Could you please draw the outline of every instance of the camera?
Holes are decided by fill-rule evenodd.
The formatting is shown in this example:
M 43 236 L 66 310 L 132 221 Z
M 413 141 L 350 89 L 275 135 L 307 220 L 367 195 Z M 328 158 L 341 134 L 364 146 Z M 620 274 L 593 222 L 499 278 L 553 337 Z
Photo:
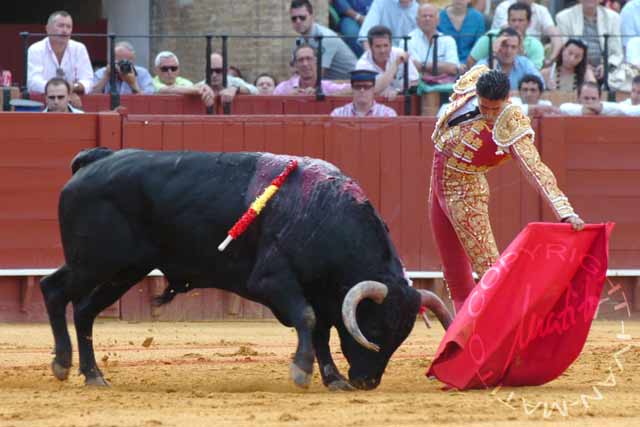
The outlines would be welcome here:
M 133 70 L 133 65 L 131 61 L 125 59 L 117 62 L 117 63 L 120 73 L 124 74 L 128 74 L 132 72 Z

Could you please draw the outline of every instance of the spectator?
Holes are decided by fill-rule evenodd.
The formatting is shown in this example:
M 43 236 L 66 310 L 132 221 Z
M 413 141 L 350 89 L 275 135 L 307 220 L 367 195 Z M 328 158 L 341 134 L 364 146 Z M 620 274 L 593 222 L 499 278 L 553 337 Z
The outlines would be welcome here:
M 46 107 L 42 112 L 58 112 L 83 113 L 83 111 L 75 108 L 70 104 L 71 86 L 66 80 L 60 77 L 54 77 L 47 82 L 44 87 Z
M 358 58 L 363 54 L 363 49 L 357 38 L 362 24 L 371 6 L 373 0 L 332 0 L 333 5 L 340 16 L 339 29 L 341 34 L 345 36 L 345 41 L 349 46 Z
M 180 76 L 180 70 L 179 61 L 176 55 L 169 51 L 161 51 L 156 57 L 154 61 L 157 75 L 153 78 L 153 84 L 159 94 L 175 94 L 196 95 L 200 96 L 205 106 L 209 107 L 213 106 L 215 98 L 212 90 L 207 85 L 200 83 L 195 85 L 189 80 Z
M 435 6 L 431 4 L 423 4 L 418 8 L 417 19 L 417 23 L 418 27 L 409 34 L 411 38 L 408 43 L 408 51 L 413 62 L 416 67 L 422 74 L 422 79 L 428 83 L 436 83 L 453 82 L 455 77 L 459 72 L 459 64 L 456 44 L 454 39 L 437 31 L 437 27 L 439 22 L 439 9 Z M 437 75 L 434 74 L 433 63 L 433 54 L 437 54 Z M 437 37 L 437 47 L 433 40 Z
M 560 105 L 560 111 L 565 114 L 572 116 L 595 115 L 611 116 L 614 115 L 625 115 L 624 110 L 617 103 L 611 102 L 602 102 L 600 85 L 594 82 L 586 81 L 578 89 L 578 103 L 564 103 Z
M 323 73 L 322 77 L 326 79 L 349 79 L 349 71 L 353 70 L 357 59 L 353 52 L 342 39 L 335 37 L 338 35 L 328 28 L 314 22 L 313 8 L 309 0 L 292 0 L 290 7 L 290 13 L 292 25 L 294 30 L 303 37 L 296 40 L 296 44 L 307 43 L 315 49 L 319 48 L 315 36 L 322 36 L 327 37 L 322 39 L 322 56 L 321 58 Z
M 628 49 L 628 44 L 630 40 L 630 36 L 640 36 L 640 0 L 630 0 L 625 4 L 620 13 L 621 27 L 621 33 L 623 36 L 622 41 L 625 49 Z
M 520 80 L 527 74 L 532 74 L 538 76 L 542 81 L 542 76 L 538 70 L 528 58 L 519 54 L 521 46 L 521 41 L 520 34 L 514 29 L 507 27 L 499 32 L 494 44 L 493 48 L 496 61 L 496 69 L 508 75 L 510 82 L 512 91 L 517 90 Z M 478 64 L 489 64 L 486 58 L 478 62 Z
M 150 94 L 154 93 L 155 89 L 152 78 L 148 70 L 142 66 L 135 65 L 136 60 L 135 51 L 132 45 L 126 41 L 121 41 L 116 44 L 114 48 L 115 54 L 116 80 L 116 86 L 118 94 L 140 94 L 138 93 Z M 96 71 L 94 76 L 92 93 L 110 93 L 110 66 L 100 68 Z
M 375 102 L 375 92 L 376 72 L 368 70 L 356 70 L 351 72 L 351 88 L 353 96 L 353 102 L 337 108 L 332 111 L 331 116 L 338 117 L 393 117 L 397 116 L 396 112 L 391 108 Z
M 531 9 L 531 16 L 526 34 L 539 39 L 543 36 L 549 36 L 551 44 L 551 50 L 545 63 L 544 66 L 549 66 L 558 56 L 563 42 L 560 31 L 555 25 L 551 14 L 546 6 L 537 3 L 533 0 L 505 0 L 498 5 L 495 11 L 492 26 L 491 28 L 497 30 L 507 26 L 508 16 L 508 8 L 512 5 L 517 2 L 529 5 Z
M 542 68 L 544 61 L 544 47 L 538 38 L 527 35 L 526 31 L 529 25 L 532 16 L 531 7 L 525 3 L 516 2 L 509 6 L 508 13 L 508 25 L 519 33 L 523 41 L 523 53 L 538 69 Z M 470 53 L 467 60 L 467 65 L 470 69 L 478 60 L 488 57 L 490 46 L 490 39 L 488 35 L 483 35 L 476 43 Z M 486 33 L 494 36 L 498 34 L 499 30 L 493 29 Z
M 440 23 L 437 29 L 445 34 L 452 36 L 455 40 L 457 45 L 458 55 L 460 64 L 466 64 L 469 53 L 476 42 L 482 36 L 485 31 L 485 27 L 483 15 L 475 9 L 468 7 L 469 0 L 452 0 L 452 3 L 440 12 Z
M 227 76 L 227 87 L 223 86 L 223 56 L 219 53 L 212 53 L 210 57 L 211 72 L 210 81 L 210 87 L 212 90 L 214 96 L 220 96 L 222 103 L 230 103 L 238 93 L 243 94 L 249 94 L 254 95 L 258 94 L 258 89 L 253 85 L 246 82 L 241 78 L 232 75 L 228 73 Z M 204 85 L 205 81 L 200 81 L 198 85 Z
M 288 80 L 282 82 L 278 84 L 273 92 L 273 95 L 312 95 L 316 93 L 316 86 L 318 78 L 316 64 L 317 60 L 316 51 L 313 47 L 307 44 L 302 44 L 297 46 L 294 52 L 294 59 L 293 64 L 297 73 Z M 335 95 L 350 93 L 349 84 L 336 83 L 329 80 L 321 79 L 321 86 L 322 90 L 325 95 Z
M 78 107 L 81 103 L 79 96 L 92 90 L 93 73 L 88 53 L 84 44 L 71 40 L 73 24 L 71 16 L 65 11 L 56 11 L 49 16 L 46 27 L 47 37 L 31 45 L 28 50 L 27 85 L 29 92 L 43 93 L 47 81 L 54 77 L 61 77 L 69 82 L 71 90 L 70 98 L 72 103 Z
M 606 34 L 611 35 L 608 39 L 608 65 L 614 67 L 619 67 L 623 60 L 623 54 L 620 33 L 620 15 L 609 9 L 599 6 L 598 0 L 582 0 L 580 4 L 561 11 L 556 16 L 556 21 L 561 34 L 574 36 L 582 39 L 588 47 L 587 63 L 593 70 L 595 76 L 600 82 L 604 76 L 604 66 L 602 61 L 605 39 L 602 35 Z
M 374 71 L 378 73 L 375 89 L 376 94 L 392 99 L 403 90 L 404 78 L 404 67 L 408 65 L 409 87 L 417 86 L 419 75 L 415 66 L 411 60 L 409 54 L 401 49 L 396 47 L 392 47 L 391 40 L 391 30 L 383 26 L 374 26 L 369 30 L 368 37 L 368 42 L 370 48 L 358 61 L 356 65 L 356 69 Z
M 277 85 L 277 81 L 275 77 L 270 74 L 266 73 L 259 74 L 254 83 L 258 90 L 258 95 L 272 95 L 274 90 Z
M 543 69 L 541 73 L 544 77 L 548 89 L 569 92 L 574 92 L 586 81 L 596 81 L 595 77 L 591 69 L 587 65 L 587 46 L 582 40 L 576 39 L 569 39 L 564 45 L 556 61 L 548 68 Z
M 640 75 L 637 75 L 633 78 L 631 88 L 630 97 L 624 101 L 620 102 L 620 104 L 629 106 L 633 105 L 634 106 L 640 106 Z
M 228 76 L 236 77 L 241 79 L 244 80 L 244 78 L 239 68 L 235 66 L 230 65 L 228 68 L 227 72 Z
M 518 88 L 519 97 L 511 97 L 511 102 L 516 105 L 520 105 L 523 111 L 526 115 L 535 116 L 551 113 L 559 113 L 559 109 L 553 106 L 550 100 L 541 99 L 544 88 L 543 81 L 537 75 L 527 74 L 520 80 Z
M 367 38 L 367 40 L 363 42 L 365 50 L 369 50 L 369 45 L 368 36 L 370 29 L 376 26 L 384 26 L 390 29 L 392 36 L 392 40 L 393 46 L 399 47 L 401 40 L 399 38 L 407 35 L 416 28 L 416 18 L 418 6 L 417 2 L 413 0 L 373 0 L 371 7 L 360 29 L 359 36 L 361 40 Z
M 626 62 L 631 65 L 639 69 L 640 69 L 640 36 L 638 37 L 634 37 L 629 40 L 626 47 Z

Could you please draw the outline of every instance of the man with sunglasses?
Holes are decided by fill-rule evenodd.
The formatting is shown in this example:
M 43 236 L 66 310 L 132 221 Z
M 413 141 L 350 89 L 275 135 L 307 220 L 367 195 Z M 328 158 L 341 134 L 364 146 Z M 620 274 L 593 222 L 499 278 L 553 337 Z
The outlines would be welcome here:
M 213 91 L 214 96 L 220 96 L 223 103 L 227 103 L 232 102 L 236 94 L 243 94 L 258 95 L 258 89 L 253 85 L 238 77 L 227 74 L 227 83 L 226 88 L 223 84 L 223 56 L 219 53 L 212 53 L 210 57 L 211 72 L 210 81 L 210 86 Z M 198 83 L 200 84 L 204 84 L 204 80 Z
M 185 78 L 179 76 L 180 70 L 179 60 L 173 52 L 167 51 L 162 51 L 156 56 L 155 65 L 157 75 L 153 78 L 153 83 L 158 93 L 173 94 L 196 95 L 200 96 L 205 106 L 209 107 L 213 106 L 215 98 L 212 89 L 205 84 L 201 83 L 196 84 Z
M 345 80 L 349 78 L 349 72 L 354 69 L 357 59 L 354 53 L 342 39 L 337 38 L 337 34 L 328 28 L 319 24 L 314 22 L 313 8 L 311 4 L 308 0 L 292 0 L 290 7 L 290 14 L 293 30 L 302 36 L 296 40 L 296 46 L 305 43 L 318 50 L 318 43 L 314 37 L 323 36 L 321 57 L 323 73 L 323 78 L 334 80 Z
M 392 108 L 379 104 L 375 100 L 375 85 L 377 72 L 368 70 L 356 70 L 351 72 L 351 87 L 353 95 L 353 101 L 346 105 L 337 108 L 332 111 L 331 116 L 338 117 L 396 117 L 397 113 Z
M 43 112 L 82 113 L 84 112 L 73 107 L 70 103 L 71 86 L 66 80 L 60 77 L 54 77 L 47 82 L 44 89 L 45 95 L 46 107 Z

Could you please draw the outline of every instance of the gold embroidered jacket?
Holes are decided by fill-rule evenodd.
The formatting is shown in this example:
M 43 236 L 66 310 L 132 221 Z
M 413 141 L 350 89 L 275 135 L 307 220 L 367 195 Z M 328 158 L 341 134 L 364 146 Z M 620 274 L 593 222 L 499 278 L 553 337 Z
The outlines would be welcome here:
M 453 126 L 448 125 L 449 118 L 459 109 L 475 97 L 475 82 L 483 70 L 476 70 L 473 76 L 463 76 L 456 84 L 459 90 L 452 95 L 450 106 L 438 121 L 432 137 L 436 150 L 447 157 L 446 166 L 460 173 L 471 174 L 483 173 L 513 157 L 527 178 L 552 208 L 556 216 L 560 219 L 575 215 L 574 211 L 567 198 L 558 187 L 555 177 L 551 171 L 541 160 L 538 152 L 534 145 L 534 133 L 529 119 L 518 106 L 508 104 L 501 113 L 493 126 L 489 125 L 481 116 Z M 461 83 L 465 85 L 472 85 L 472 89 L 459 87 Z

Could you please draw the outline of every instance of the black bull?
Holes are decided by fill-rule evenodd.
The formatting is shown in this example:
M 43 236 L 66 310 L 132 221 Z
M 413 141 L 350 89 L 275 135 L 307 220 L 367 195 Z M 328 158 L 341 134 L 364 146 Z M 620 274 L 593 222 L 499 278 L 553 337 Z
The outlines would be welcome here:
M 40 282 L 55 340 L 54 376 L 66 380 L 71 364 L 71 345 L 65 317 L 66 305 L 72 301 L 80 358 L 80 371 L 89 385 L 108 385 L 96 364 L 92 341 L 92 330 L 95 317 L 154 269 L 161 270 L 170 284 L 156 303 L 168 303 L 178 292 L 210 287 L 228 290 L 269 307 L 280 322 L 297 330 L 298 346 L 289 370 L 294 383 L 305 388 L 309 382 L 316 357 L 324 384 L 331 389 L 371 389 L 378 385 L 391 355 L 410 333 L 421 305 L 431 308 L 446 328 L 451 318 L 436 295 L 410 287 L 386 227 L 357 184 L 331 164 L 317 159 L 297 158 L 299 165 L 251 226 L 222 253 L 216 247 L 259 194 L 283 170 L 290 158 L 262 153 L 237 153 L 155 152 L 125 150 L 114 153 L 107 149 L 94 149 L 79 153 L 72 163 L 73 176 L 63 189 L 59 203 L 59 220 L 66 264 Z M 329 344 L 331 326 L 338 330 L 342 351 L 350 365 L 348 381 L 340 374 L 332 359 Z

